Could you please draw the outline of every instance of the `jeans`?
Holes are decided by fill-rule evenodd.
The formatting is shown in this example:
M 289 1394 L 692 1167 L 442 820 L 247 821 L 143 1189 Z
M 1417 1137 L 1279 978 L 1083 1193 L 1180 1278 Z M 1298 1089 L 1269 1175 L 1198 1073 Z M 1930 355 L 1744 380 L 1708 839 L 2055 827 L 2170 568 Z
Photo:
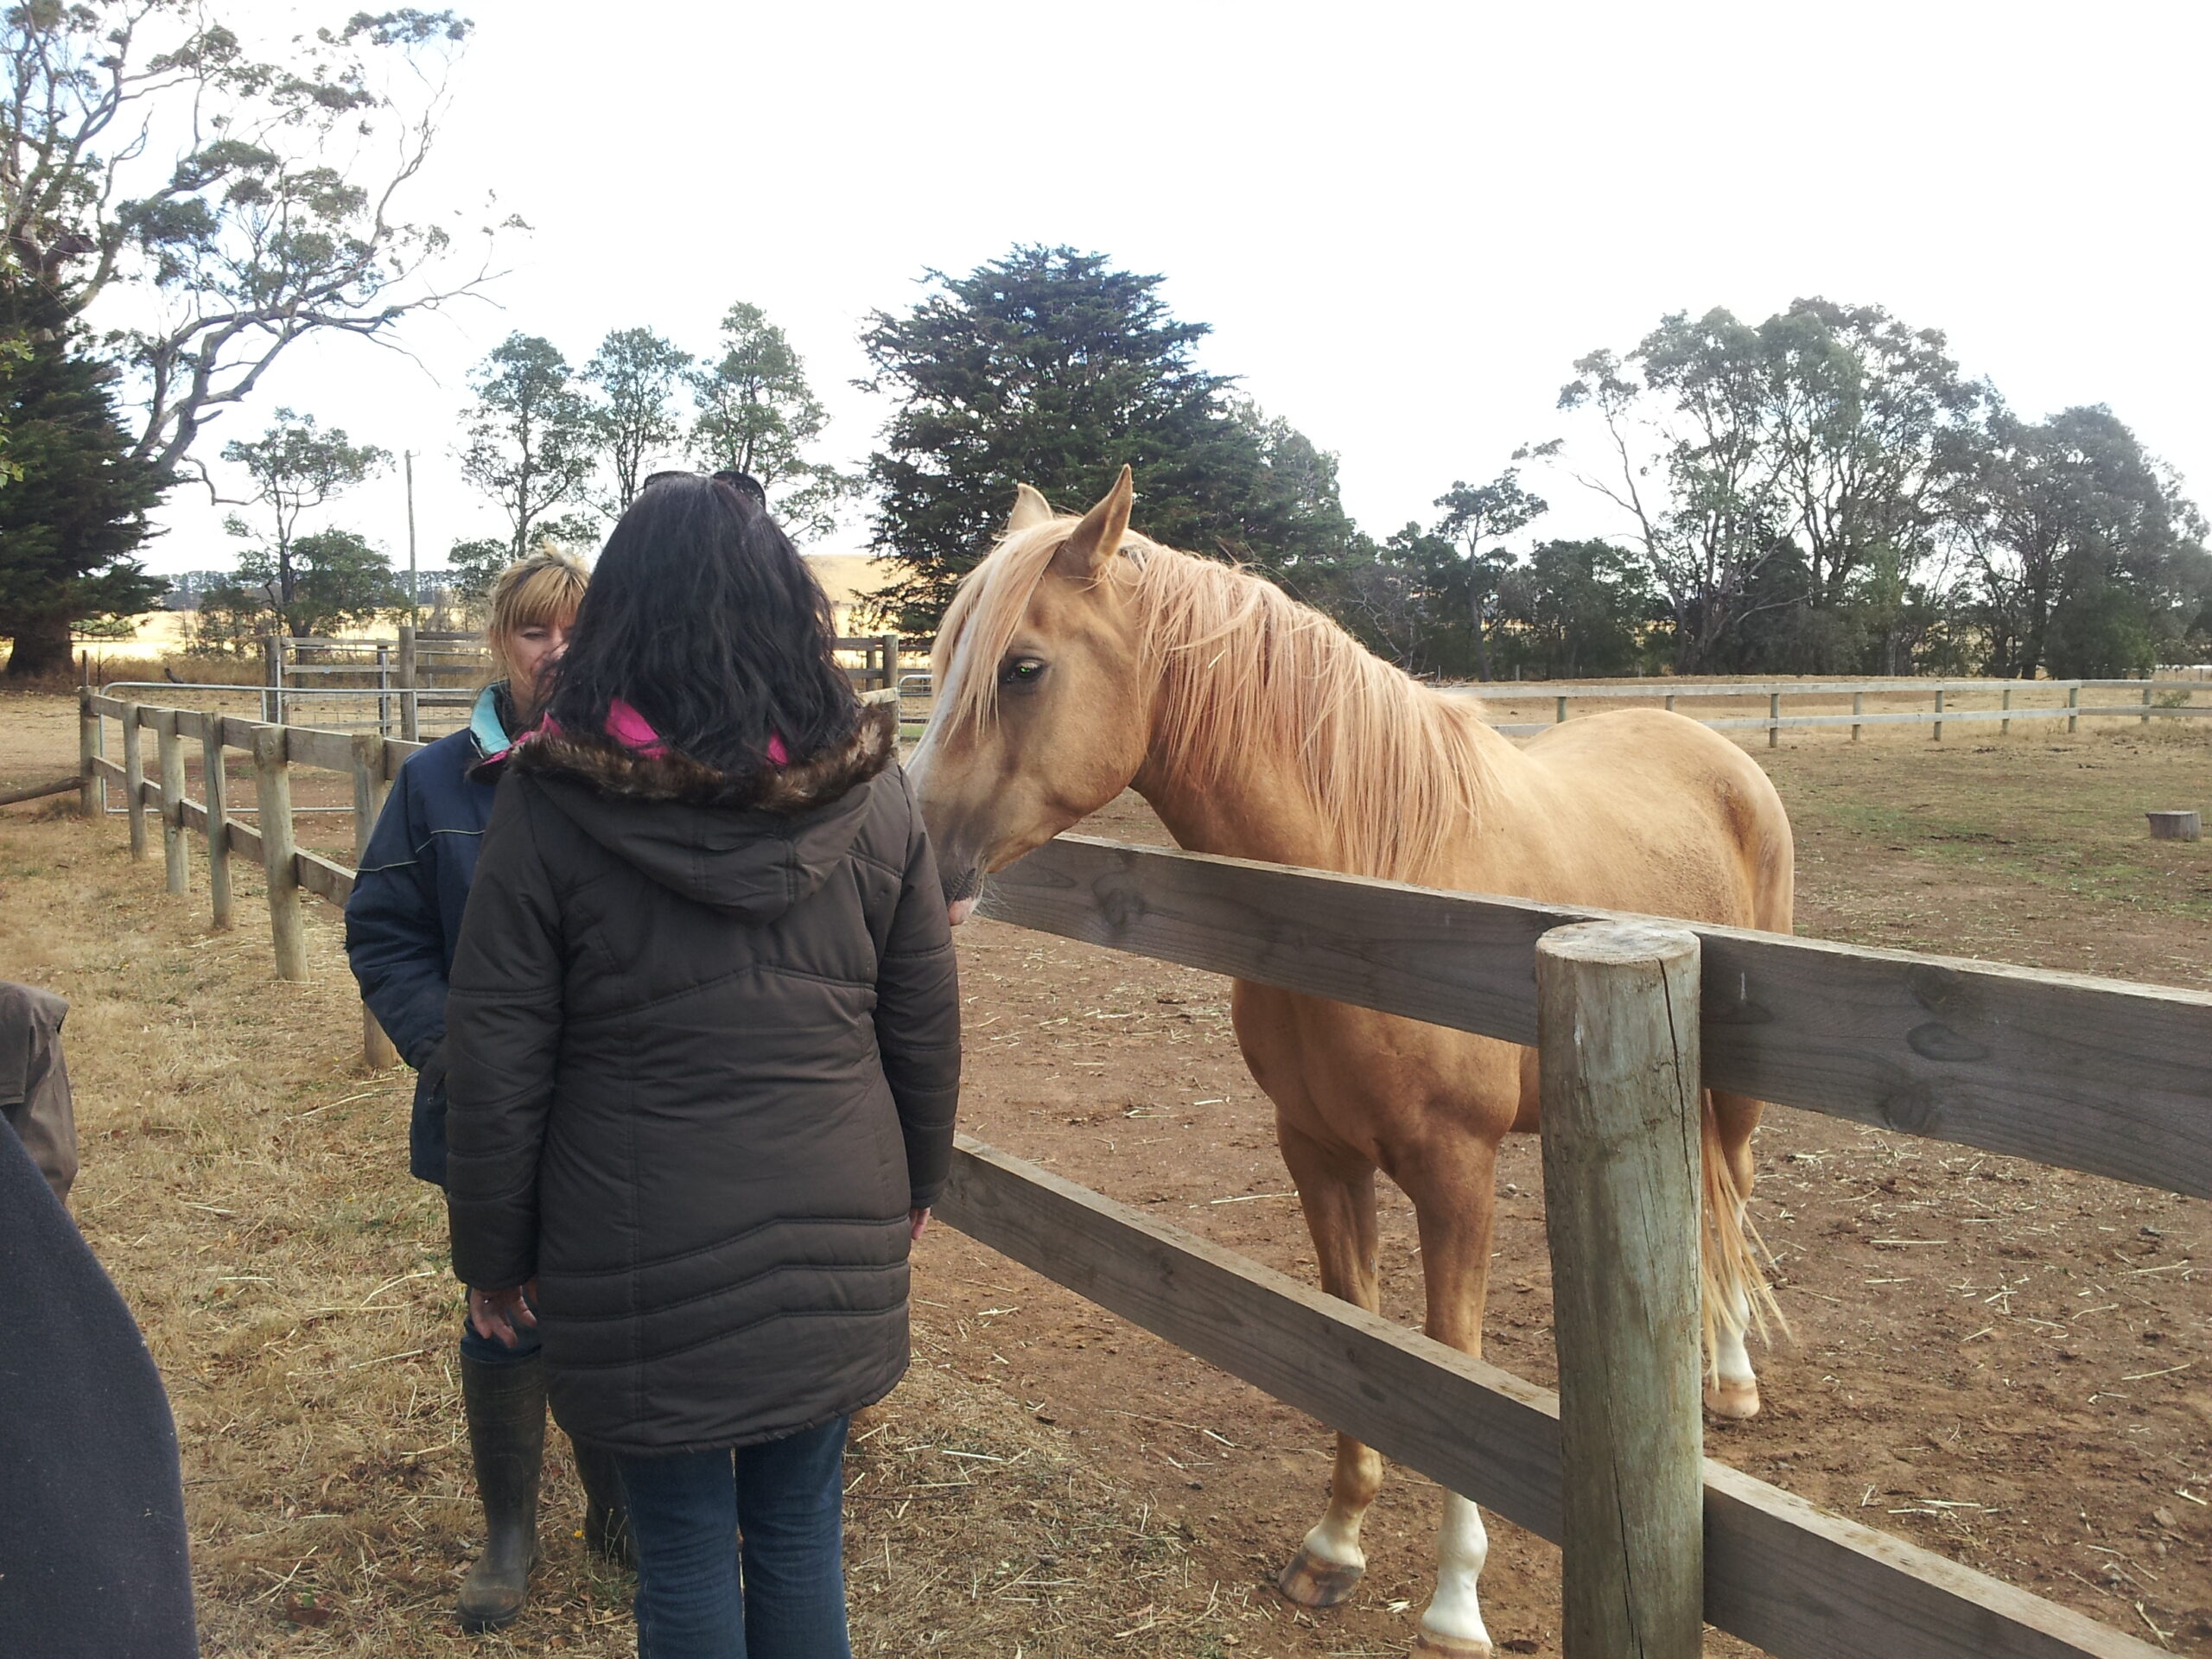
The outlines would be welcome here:
M 849 1659 L 842 1561 L 842 1454 L 849 1420 L 841 1419 L 780 1440 L 731 1450 L 653 1457 L 618 1456 L 639 1566 L 636 1605 L 640 1659 Z

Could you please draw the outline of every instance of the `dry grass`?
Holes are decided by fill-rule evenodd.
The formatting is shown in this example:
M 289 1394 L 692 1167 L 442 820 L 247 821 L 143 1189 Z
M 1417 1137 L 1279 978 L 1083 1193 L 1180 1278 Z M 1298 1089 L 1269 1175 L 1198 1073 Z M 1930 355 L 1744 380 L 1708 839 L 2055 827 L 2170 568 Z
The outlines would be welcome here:
M 471 1549 L 474 1514 L 452 1360 L 461 1300 L 448 1273 L 437 1195 L 404 1173 L 408 1072 L 364 1075 L 336 913 L 309 905 L 310 982 L 276 983 L 256 881 L 241 861 L 239 926 L 228 935 L 207 931 L 202 899 L 165 897 L 157 860 L 133 866 L 118 832 L 54 812 L 16 810 L 0 820 L 0 975 L 53 985 L 73 1002 L 66 1037 L 86 1144 L 74 1207 L 86 1234 L 137 1313 L 171 1390 L 183 1452 L 204 1639 L 209 1655 L 632 1654 L 627 1581 L 592 1569 L 578 1539 L 581 1501 L 559 1437 L 552 1452 L 535 1598 L 523 1621 L 496 1637 L 461 1637 L 446 1611 Z M 928 1357 L 944 1345 L 925 1322 L 910 1382 L 856 1427 L 849 1510 L 855 1645 L 860 1653 L 1185 1655 L 1218 1650 L 1240 1623 L 1274 1615 L 1192 1575 L 1185 1535 L 1084 1466 L 1065 1436 L 999 1392 L 961 1379 Z

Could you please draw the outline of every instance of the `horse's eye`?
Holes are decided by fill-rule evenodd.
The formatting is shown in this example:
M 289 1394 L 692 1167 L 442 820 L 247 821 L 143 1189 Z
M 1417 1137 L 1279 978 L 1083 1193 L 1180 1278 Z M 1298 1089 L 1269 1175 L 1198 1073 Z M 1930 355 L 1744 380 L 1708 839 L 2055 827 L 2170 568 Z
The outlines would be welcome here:
M 1034 687 L 1046 671 L 1046 664 L 1039 659 L 1024 658 L 1012 660 L 1002 666 L 999 677 L 1001 686 L 1021 688 Z

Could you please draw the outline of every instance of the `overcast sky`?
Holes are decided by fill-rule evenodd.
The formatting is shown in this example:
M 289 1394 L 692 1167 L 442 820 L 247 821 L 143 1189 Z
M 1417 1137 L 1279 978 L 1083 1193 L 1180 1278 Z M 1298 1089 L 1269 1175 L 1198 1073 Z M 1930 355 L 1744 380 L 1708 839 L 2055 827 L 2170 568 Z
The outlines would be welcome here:
M 1553 403 L 1575 356 L 1602 344 L 1626 351 L 1666 311 L 1725 306 L 1755 321 L 1802 295 L 1885 306 L 1915 326 L 1942 328 L 1967 374 L 1989 377 L 2024 414 L 2104 401 L 2205 499 L 2212 496 L 2212 347 L 2207 341 L 2205 72 L 2212 8 L 2191 4 L 735 4 L 684 0 L 658 7 L 484 0 L 419 207 L 426 216 L 476 206 L 487 186 L 535 229 L 502 242 L 493 299 L 407 325 L 413 360 L 348 340 L 301 347 L 204 438 L 207 457 L 287 404 L 394 450 L 414 449 L 422 564 L 441 566 L 454 539 L 503 527 L 457 480 L 454 455 L 468 368 L 512 328 L 547 335 L 580 365 L 609 329 L 645 324 L 702 351 L 729 302 L 754 302 L 787 331 L 832 412 L 831 458 L 859 461 L 887 411 L 849 383 L 866 367 L 855 338 L 871 310 L 909 306 L 926 267 L 962 273 L 1020 243 L 1066 244 L 1163 276 L 1173 310 L 1214 327 L 1201 359 L 1340 457 L 1346 506 L 1377 535 L 1418 517 L 1455 478 L 1489 479 L 1518 442 L 1559 430 Z M 219 515 L 181 490 L 149 563 L 163 571 L 230 564 Z M 405 526 L 396 469 L 331 514 L 406 561 Z M 1539 534 L 1611 528 L 1563 477 L 1529 477 L 1559 507 Z M 270 29 L 343 12 L 227 0 Z

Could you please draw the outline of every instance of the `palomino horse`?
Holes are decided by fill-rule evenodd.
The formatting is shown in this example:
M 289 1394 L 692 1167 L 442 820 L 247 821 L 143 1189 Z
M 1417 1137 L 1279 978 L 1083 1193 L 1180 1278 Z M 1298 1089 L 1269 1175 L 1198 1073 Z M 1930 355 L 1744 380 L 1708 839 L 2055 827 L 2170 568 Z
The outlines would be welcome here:
M 937 639 L 938 706 L 911 767 L 956 920 L 963 919 L 986 873 L 1003 867 L 1134 787 L 1184 848 L 1206 853 L 1786 932 L 1792 925 L 1792 830 L 1768 778 L 1736 745 L 1675 714 L 1631 710 L 1574 720 L 1520 747 L 1485 727 L 1471 702 L 1438 696 L 1372 656 L 1332 623 L 1253 575 L 1127 533 L 1133 494 L 1128 471 L 1082 520 L 1060 517 L 1025 486 L 1004 537 L 962 585 Z M 1376 1169 L 1409 1195 L 1416 1211 L 1430 1336 L 1478 1355 L 1491 1243 L 1496 1151 L 1507 1131 L 1536 1128 L 1535 1053 L 1502 1042 L 1239 981 L 1232 988 L 1233 1022 L 1249 1071 L 1276 1106 L 1279 1142 L 1304 1209 L 1325 1290 L 1368 1310 L 1377 1305 Z M 1747 1417 L 1758 1408 L 1745 1326 L 1772 1307 L 1743 1226 L 1758 1101 L 1709 1092 L 1705 1105 L 1704 1306 L 1711 1353 L 1707 1404 L 1720 1415 Z M 1363 1570 L 1360 1524 L 1381 1484 L 1380 1455 L 1340 1435 L 1328 1508 L 1280 1580 L 1286 1595 L 1311 1606 L 1342 1600 Z M 1465 1659 L 1492 1653 L 1476 1594 L 1488 1541 L 1474 1503 L 1447 1497 L 1435 1595 L 1423 1614 L 1415 1652 Z

